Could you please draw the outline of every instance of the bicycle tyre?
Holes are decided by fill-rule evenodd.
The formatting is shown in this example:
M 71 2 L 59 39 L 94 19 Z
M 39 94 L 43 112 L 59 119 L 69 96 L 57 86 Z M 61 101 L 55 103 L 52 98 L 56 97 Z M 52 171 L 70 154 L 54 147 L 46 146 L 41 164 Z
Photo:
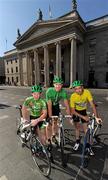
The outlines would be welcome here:
M 27 139 L 24 139 L 22 141 L 21 134 L 21 130 L 23 126 L 22 121 L 21 123 L 21 118 L 17 118 L 16 121 L 16 129 L 17 127 L 16 131 L 18 138 L 20 141 L 22 147 L 26 146 L 26 140 Z M 27 134 L 27 131 L 25 131 L 25 138 L 26 138 Z
M 47 177 L 50 175 L 51 171 L 51 164 L 47 149 L 44 147 L 38 138 L 39 137 L 37 137 L 34 135 L 33 135 L 30 140 L 30 144 L 32 156 L 34 163 L 38 168 L 40 172 L 43 175 Z
M 94 142 L 97 143 L 95 142 L 99 143 L 100 142 L 100 138 L 97 136 L 99 136 L 99 132 L 101 128 L 102 125 L 100 124 L 95 124 L 93 134 Z
M 91 142 L 90 141 L 90 129 L 88 129 L 84 137 L 83 147 L 82 148 L 81 161 L 81 166 L 82 168 L 86 168 L 88 165 L 89 155 L 87 149 L 87 143 Z
M 64 133 L 62 127 L 60 129 L 60 142 L 61 156 L 62 166 L 65 167 L 66 167 L 67 164 L 66 163 L 64 149 Z

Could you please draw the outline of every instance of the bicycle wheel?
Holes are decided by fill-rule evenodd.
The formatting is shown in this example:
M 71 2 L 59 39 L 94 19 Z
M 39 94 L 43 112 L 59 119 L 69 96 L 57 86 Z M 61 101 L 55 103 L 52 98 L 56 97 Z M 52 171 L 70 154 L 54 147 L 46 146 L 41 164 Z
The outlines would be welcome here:
M 84 141 L 82 149 L 81 162 L 81 166 L 82 168 L 86 168 L 88 165 L 89 158 L 89 154 L 88 150 L 87 145 L 90 141 L 90 129 L 88 129 L 84 137 Z
M 22 146 L 23 148 L 26 144 L 27 131 L 25 129 L 24 133 L 24 137 L 23 138 L 21 137 L 23 124 L 22 123 L 21 118 L 17 118 L 16 123 L 16 129 L 17 127 L 16 131 L 18 138 L 19 139 Z
M 51 169 L 51 164 L 48 154 L 47 149 L 43 146 L 38 138 L 37 136 L 36 138 L 35 134 L 32 138 L 31 136 L 30 143 L 30 144 L 32 155 L 33 160 L 35 164 L 38 168 L 41 173 L 45 176 L 46 176 L 46 177 L 50 175 Z
M 60 143 L 61 155 L 61 159 L 63 167 L 66 167 L 66 163 L 64 149 L 64 143 L 65 145 L 64 138 L 64 132 L 62 126 L 60 129 Z
M 101 124 L 97 124 L 95 123 L 93 134 L 93 139 L 94 143 L 99 143 L 100 142 L 100 138 L 97 136 L 99 136 L 99 132 L 101 128 L 102 125 Z

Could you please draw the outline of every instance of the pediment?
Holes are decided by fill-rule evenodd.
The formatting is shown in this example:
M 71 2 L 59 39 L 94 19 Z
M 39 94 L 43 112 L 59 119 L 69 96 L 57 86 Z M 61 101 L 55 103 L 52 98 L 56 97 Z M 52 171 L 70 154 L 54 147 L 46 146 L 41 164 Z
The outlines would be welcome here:
M 22 41 L 27 41 L 27 40 L 29 41 L 31 39 L 35 39 L 33 38 L 39 37 L 47 33 L 55 30 L 68 23 L 69 23 L 69 21 L 59 20 L 53 20 L 51 21 L 46 21 L 38 22 L 36 23 L 23 34 L 14 44 L 16 46 L 18 44 L 24 42 Z
M 47 34 L 48 36 L 48 33 L 55 31 L 60 28 L 62 28 L 69 23 L 73 23 L 74 21 L 78 20 L 80 16 L 79 15 L 76 11 L 72 11 L 72 12 L 65 14 L 65 15 L 53 20 L 42 21 L 38 21 L 31 26 L 16 42 L 13 44 L 16 46 L 25 42 L 27 42 L 36 38 L 39 38 L 46 35 Z

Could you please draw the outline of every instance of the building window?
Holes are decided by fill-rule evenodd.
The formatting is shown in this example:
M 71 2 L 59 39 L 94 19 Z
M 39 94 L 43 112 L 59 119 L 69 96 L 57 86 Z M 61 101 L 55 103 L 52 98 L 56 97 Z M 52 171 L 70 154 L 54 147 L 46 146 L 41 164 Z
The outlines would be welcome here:
M 16 67 L 16 72 L 18 72 L 18 67 Z
M 106 83 L 108 83 L 108 72 L 106 72 Z
M 12 77 L 12 84 L 14 81 L 14 77 Z
M 18 77 L 16 77 L 16 83 L 18 83 Z
M 7 73 L 9 73 L 9 69 L 7 67 Z
M 108 51 L 106 54 L 106 64 L 108 64 Z
M 96 44 L 96 38 L 92 38 L 94 39 L 90 39 L 89 43 L 89 47 L 94 47 Z
M 13 68 L 11 68 L 11 73 L 13 73 Z
M 89 65 L 92 69 L 95 65 L 95 55 L 90 55 L 89 58 Z

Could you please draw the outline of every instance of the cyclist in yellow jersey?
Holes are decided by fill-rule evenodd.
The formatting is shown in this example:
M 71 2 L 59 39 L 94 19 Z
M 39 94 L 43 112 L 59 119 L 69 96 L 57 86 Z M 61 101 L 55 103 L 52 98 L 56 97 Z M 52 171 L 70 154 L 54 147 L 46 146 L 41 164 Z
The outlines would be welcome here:
M 72 86 L 74 91 L 70 98 L 70 104 L 71 112 L 73 116 L 74 126 L 75 124 L 76 138 L 76 142 L 73 148 L 74 150 L 78 150 L 80 143 L 80 125 L 79 123 L 81 118 L 81 120 L 84 132 L 85 133 L 86 133 L 87 127 L 87 122 L 89 121 L 89 117 L 87 115 L 87 111 L 86 113 L 87 107 L 88 102 L 92 108 L 92 110 L 95 116 L 97 123 L 101 123 L 99 122 L 102 121 L 98 116 L 97 111 L 95 105 L 93 101 L 93 98 L 91 93 L 88 89 L 84 89 L 83 84 L 80 80 L 79 80 L 72 82 Z M 91 148 L 90 150 L 90 155 L 94 155 L 93 151 L 92 150 Z

